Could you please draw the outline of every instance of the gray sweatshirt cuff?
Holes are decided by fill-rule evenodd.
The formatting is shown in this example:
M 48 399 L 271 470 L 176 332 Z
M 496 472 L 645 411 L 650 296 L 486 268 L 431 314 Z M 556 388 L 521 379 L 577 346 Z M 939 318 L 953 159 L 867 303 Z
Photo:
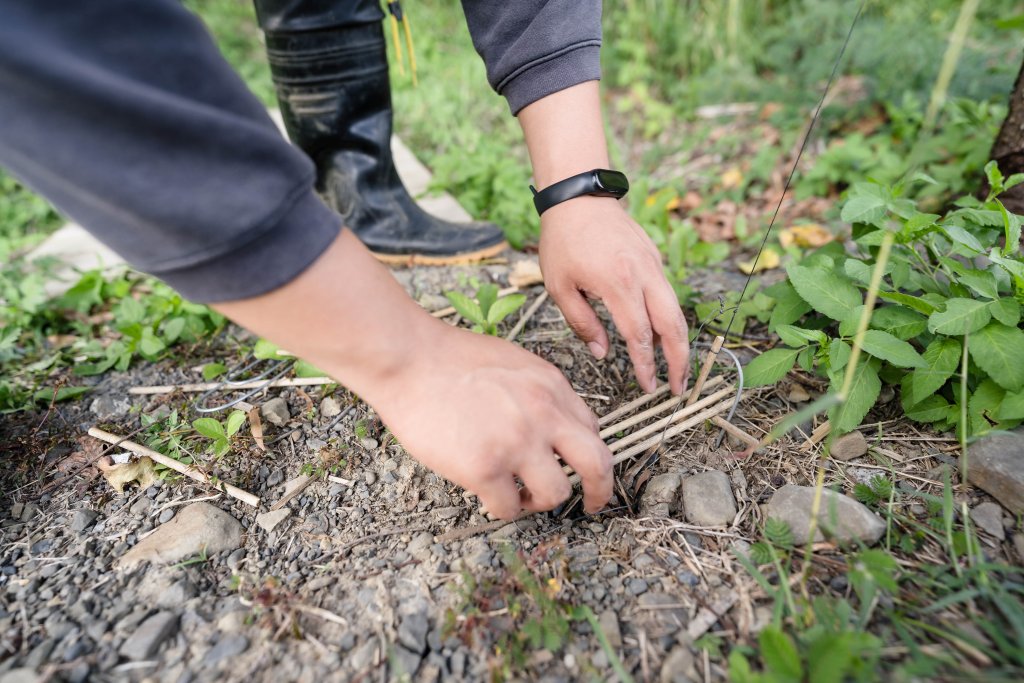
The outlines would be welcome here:
M 249 298 L 265 294 L 290 282 L 312 264 L 328 247 L 341 231 L 340 219 L 310 190 L 299 196 L 268 229 L 257 231 L 248 241 L 234 240 L 226 252 L 186 266 L 164 270 L 149 269 L 151 273 L 166 282 L 188 299 L 203 303 L 214 303 Z
M 528 105 L 551 94 L 588 81 L 600 80 L 600 40 L 591 40 L 569 46 L 524 65 L 502 80 L 495 89 L 506 98 L 513 115 L 518 115 L 519 111 Z

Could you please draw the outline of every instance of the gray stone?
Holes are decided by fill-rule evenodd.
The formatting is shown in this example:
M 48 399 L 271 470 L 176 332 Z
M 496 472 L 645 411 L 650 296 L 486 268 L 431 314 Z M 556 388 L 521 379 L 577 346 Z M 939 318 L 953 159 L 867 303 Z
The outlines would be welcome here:
M 868 443 L 861 431 L 854 431 L 837 438 L 831 447 L 830 456 L 834 459 L 842 461 L 848 461 L 862 456 L 866 454 L 868 450 Z
M 246 550 L 243 548 L 239 548 L 231 553 L 228 557 L 226 561 L 228 568 L 235 572 L 237 572 L 246 556 Z
M 1024 429 L 1017 429 L 1012 432 L 992 434 L 981 438 L 970 445 L 968 449 L 968 478 L 974 484 L 989 493 L 1014 514 L 1024 514 Z
M 1017 555 L 1017 562 L 1019 566 L 1024 566 L 1024 534 L 1020 533 L 1015 533 L 1012 538 L 1014 549 Z
M 640 510 L 642 515 L 654 517 L 669 517 L 673 510 L 678 508 L 678 495 L 681 484 L 681 477 L 677 474 L 662 474 L 654 477 L 649 481 L 641 499 Z
M 406 547 L 406 552 L 415 559 L 422 561 L 429 559 L 431 552 L 431 547 L 433 544 L 433 534 L 427 531 L 423 531 L 414 536 Z
M 325 397 L 320 404 L 320 413 L 323 417 L 330 418 L 338 416 L 341 412 L 341 408 L 339 403 L 334 397 Z
M 825 529 L 837 542 L 844 543 L 857 538 L 869 545 L 876 543 L 886 530 L 885 522 L 861 503 L 829 489 L 823 489 L 814 541 L 825 540 Z M 815 493 L 815 487 L 809 486 L 786 485 L 775 492 L 767 505 L 767 517 L 781 520 L 788 523 L 798 544 L 807 544 L 810 530 L 811 514 Z
M 703 526 L 719 526 L 731 524 L 737 513 L 736 505 L 728 475 L 720 471 L 712 470 L 686 478 L 682 483 L 683 503 L 686 519 L 692 523 Z
M 1006 536 L 1002 521 L 1002 509 L 998 504 L 990 502 L 986 502 L 978 505 L 969 513 L 976 526 L 1000 541 L 1005 540 Z
M 367 641 L 353 650 L 348 659 L 348 661 L 354 671 L 359 672 L 366 670 L 373 662 L 378 650 L 378 644 L 377 639 L 371 636 Z
M 246 651 L 249 646 L 249 639 L 243 635 L 235 634 L 231 634 L 223 637 L 207 652 L 202 661 L 202 666 L 206 667 L 215 668 L 225 660 L 235 657 Z
M 360 443 L 363 448 L 370 451 L 376 450 L 379 446 L 379 442 L 375 439 L 371 437 L 365 437 L 360 439 Z
M 605 610 L 600 615 L 598 619 L 600 629 L 613 649 L 619 649 L 622 645 L 622 640 L 619 622 L 616 613 L 612 610 Z
M 291 515 L 292 511 L 289 507 L 285 507 L 280 509 L 264 513 L 257 515 L 256 520 L 257 525 L 269 533 L 271 532 Z
M 260 411 L 263 418 L 273 425 L 279 427 L 284 426 L 291 418 L 287 403 L 283 397 L 276 397 L 263 403 Z
M 694 658 L 688 647 L 684 645 L 678 645 L 666 656 L 661 668 L 659 678 L 660 683 L 693 683 L 698 680 Z
M 364 480 L 366 484 L 371 486 L 376 483 L 377 475 L 373 471 L 367 470 L 364 474 Z
M 409 650 L 399 645 L 394 647 L 393 652 L 395 670 L 393 673 L 394 680 L 402 680 L 402 676 L 406 675 L 410 677 L 414 676 L 419 668 L 422 660 L 421 654 Z
M 152 506 L 152 500 L 147 497 L 142 497 L 130 506 L 129 510 L 132 515 L 143 515 L 149 511 Z
M 174 517 L 175 513 L 174 508 L 167 508 L 162 511 L 159 516 L 158 520 L 160 524 L 164 524 L 170 521 Z
M 109 421 L 127 415 L 131 408 L 131 403 L 127 398 L 116 396 L 111 394 L 107 394 L 96 398 L 90 403 L 90 411 L 101 421 Z
M 397 637 L 398 642 L 410 650 L 417 653 L 422 653 L 426 650 L 427 642 L 427 635 L 429 628 L 429 624 L 426 616 L 421 613 L 414 613 L 403 618 L 398 628 Z
M 639 596 L 648 590 L 649 585 L 647 581 L 641 578 L 632 578 L 627 581 L 626 586 L 627 590 L 633 595 Z
M 33 668 L 21 667 L 20 668 L 12 669 L 0 675 L 0 683 L 36 683 L 42 679 Z
M 240 523 L 228 513 L 206 502 L 198 502 L 183 508 L 172 521 L 160 526 L 152 533 L 132 548 L 115 563 L 118 568 L 132 568 L 145 561 L 157 564 L 170 564 L 204 552 L 210 555 L 235 549 L 241 545 L 244 530 Z
M 150 659 L 157 651 L 163 642 L 175 634 L 178 627 L 178 616 L 169 612 L 159 612 L 144 621 L 139 626 L 125 641 L 119 649 L 119 653 L 126 658 L 136 661 Z
M 82 509 L 75 512 L 70 524 L 71 531 L 80 534 L 90 527 L 96 520 L 99 516 L 98 512 L 88 509 Z

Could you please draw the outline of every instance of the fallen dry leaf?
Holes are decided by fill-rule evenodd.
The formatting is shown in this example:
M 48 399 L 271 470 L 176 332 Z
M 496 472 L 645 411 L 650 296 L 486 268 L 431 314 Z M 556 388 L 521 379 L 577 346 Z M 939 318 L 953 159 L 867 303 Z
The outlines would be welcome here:
M 791 385 L 788 396 L 788 401 L 795 403 L 803 403 L 809 401 L 811 398 L 805 387 L 798 383 L 795 383 Z
M 691 190 L 686 192 L 680 201 L 678 208 L 686 212 L 691 212 L 700 206 L 703 200 L 700 194 Z
M 724 189 L 731 189 L 740 186 L 744 178 L 743 173 L 738 168 L 734 167 L 725 171 L 721 176 L 720 180 L 721 184 Z
M 738 262 L 737 266 L 742 273 L 749 275 L 780 267 L 781 259 L 779 253 L 770 247 L 766 247 L 756 260 Z
M 262 423 L 258 407 L 254 406 L 247 411 L 247 416 L 250 426 L 250 432 L 258 448 L 262 451 L 267 451 L 264 443 Z
M 543 277 L 538 261 L 533 259 L 523 259 L 515 263 L 509 276 L 509 284 L 516 287 L 523 288 L 538 284 L 543 283 Z
M 96 464 L 109 484 L 119 493 L 123 493 L 124 486 L 135 481 L 141 489 L 145 489 L 154 484 L 157 479 L 154 462 L 151 458 L 144 456 L 136 461 L 123 464 L 110 464 L 104 459 L 99 460 Z
M 779 231 L 779 242 L 785 248 L 795 245 L 804 248 L 815 248 L 823 246 L 834 240 L 836 236 L 821 225 L 813 223 L 798 225 Z

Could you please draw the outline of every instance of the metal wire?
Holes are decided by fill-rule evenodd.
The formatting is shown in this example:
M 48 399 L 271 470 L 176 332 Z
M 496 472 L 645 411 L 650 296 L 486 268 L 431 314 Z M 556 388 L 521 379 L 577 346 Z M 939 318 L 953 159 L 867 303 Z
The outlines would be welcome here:
M 193 406 L 198 413 L 213 413 L 228 409 L 258 394 L 268 388 L 276 381 L 288 373 L 292 368 L 294 361 L 290 360 L 279 360 L 267 359 L 271 367 L 255 379 L 239 380 L 237 378 L 252 367 L 264 361 L 259 360 L 229 373 L 224 380 L 195 399 Z M 258 381 L 267 378 L 263 383 L 243 394 L 226 402 L 208 407 L 207 402 L 212 395 L 223 391 L 227 388 L 251 381 Z

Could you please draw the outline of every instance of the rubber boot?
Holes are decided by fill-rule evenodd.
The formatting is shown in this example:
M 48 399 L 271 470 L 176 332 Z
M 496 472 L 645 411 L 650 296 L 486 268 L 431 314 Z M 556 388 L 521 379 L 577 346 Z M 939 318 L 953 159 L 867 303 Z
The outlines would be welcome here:
M 380 260 L 393 263 L 438 265 L 470 262 L 494 256 L 507 247 L 502 230 L 490 223 L 453 224 L 424 212 L 410 196 L 396 172 L 391 152 L 392 110 L 385 41 L 381 22 L 376 22 L 301 31 L 266 31 L 267 51 L 282 114 L 289 138 L 315 162 L 318 170 L 318 189 L 325 201 L 343 217 L 345 223 Z

